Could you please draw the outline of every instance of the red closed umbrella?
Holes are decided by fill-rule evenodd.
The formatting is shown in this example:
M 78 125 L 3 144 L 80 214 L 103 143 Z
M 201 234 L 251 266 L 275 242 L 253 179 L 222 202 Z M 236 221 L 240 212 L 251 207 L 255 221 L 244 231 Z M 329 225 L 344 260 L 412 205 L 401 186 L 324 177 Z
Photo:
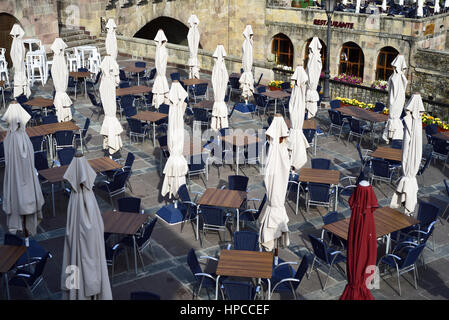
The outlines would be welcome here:
M 342 295 L 339 300 L 375 300 L 366 285 L 367 278 L 375 271 L 372 269 L 367 269 L 367 267 L 376 265 L 377 253 L 377 245 L 375 224 L 373 214 L 378 205 L 377 198 L 371 186 L 363 182 L 357 186 L 349 200 L 349 204 L 351 208 L 351 214 L 348 237 L 347 274 L 348 282 Z

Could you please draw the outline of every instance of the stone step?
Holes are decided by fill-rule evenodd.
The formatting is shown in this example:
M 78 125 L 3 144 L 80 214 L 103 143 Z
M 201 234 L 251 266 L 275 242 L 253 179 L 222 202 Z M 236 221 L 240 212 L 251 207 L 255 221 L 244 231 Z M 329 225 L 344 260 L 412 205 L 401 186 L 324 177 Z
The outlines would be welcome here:
M 83 34 L 75 34 L 77 35 L 61 36 L 61 38 L 66 42 L 81 40 L 89 39 L 91 38 L 87 35 Z
M 60 32 L 60 37 L 65 37 L 77 35 L 87 35 L 87 33 L 85 31 L 77 29 L 61 29 Z

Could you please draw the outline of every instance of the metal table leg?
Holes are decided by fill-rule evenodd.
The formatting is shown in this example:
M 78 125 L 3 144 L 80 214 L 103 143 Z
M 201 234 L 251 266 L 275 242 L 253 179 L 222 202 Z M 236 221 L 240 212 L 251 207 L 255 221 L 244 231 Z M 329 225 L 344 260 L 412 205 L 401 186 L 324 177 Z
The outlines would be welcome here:
M 4 273 L 5 289 L 6 287 L 7 300 L 10 300 L 10 294 L 9 290 L 8 277 L 7 272 Z
M 236 211 L 237 219 L 237 225 L 236 230 L 238 233 L 239 229 L 239 210 L 237 207 Z
M 335 198 L 334 211 L 337 211 L 338 209 L 338 185 L 336 185 L 335 188 L 336 188 L 335 191 Z
M 200 239 L 199 238 L 199 205 L 197 205 L 196 223 L 196 240 Z
M 239 147 L 236 147 L 237 152 L 236 157 L 236 175 L 238 175 L 239 163 Z
M 57 216 L 55 214 L 55 204 L 54 189 L 54 183 L 51 183 L 52 200 L 52 201 L 53 217 Z
M 219 281 L 220 275 L 218 275 L 216 279 L 216 293 L 215 300 L 218 300 L 218 295 L 219 285 Z M 199 292 L 198 293 L 199 295 Z
M 133 241 L 134 255 L 135 271 L 136 275 L 138 274 L 137 269 L 137 249 L 135 235 L 133 235 Z
M 153 122 L 153 147 L 155 147 L 155 138 L 156 128 L 156 124 L 157 123 Z
M 387 234 L 389 235 L 386 235 L 387 240 L 386 243 L 386 254 L 388 254 L 390 250 L 391 242 L 391 234 Z
M 275 99 L 275 110 L 274 114 L 276 114 L 277 110 L 277 100 L 279 99 Z
M 87 81 L 86 80 L 88 79 L 84 78 L 85 93 L 85 97 L 87 100 Z

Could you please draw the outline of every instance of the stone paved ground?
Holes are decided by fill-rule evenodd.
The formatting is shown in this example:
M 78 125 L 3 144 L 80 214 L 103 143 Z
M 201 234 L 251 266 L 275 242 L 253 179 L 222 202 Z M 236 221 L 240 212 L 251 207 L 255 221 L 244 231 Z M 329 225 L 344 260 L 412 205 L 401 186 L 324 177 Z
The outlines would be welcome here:
M 230 232 L 226 233 L 226 241 L 210 231 L 200 242 L 195 240 L 193 227 L 187 223 L 181 232 L 181 225 L 170 225 L 159 219 L 152 236 L 152 247 L 144 252 L 145 271 L 138 261 L 139 274 L 135 276 L 132 253 L 129 260 L 130 267 L 127 271 L 124 255 L 120 256 L 116 264 L 112 285 L 114 299 L 128 299 L 132 291 L 146 290 L 159 294 L 162 299 L 191 299 L 195 281 L 186 263 L 186 254 L 190 248 L 194 248 L 198 256 L 205 255 L 216 256 L 230 241 Z M 380 289 L 372 291 L 376 299 L 449 299 L 449 231 L 446 207 L 449 202 L 444 190 L 443 179 L 447 177 L 447 173 L 442 172 L 442 164 L 437 161 L 431 165 L 422 178 L 418 180 L 420 184 L 419 199 L 430 200 L 442 206 L 442 217 L 436 226 L 434 234 L 435 249 L 426 248 L 424 252 L 425 266 L 419 266 L 418 290 L 412 286 L 413 277 L 411 273 L 401 277 L 402 297 L 397 294 L 397 277 L 387 276 L 380 281 Z M 159 148 L 148 139 L 143 143 L 130 143 L 125 131 L 122 136 L 124 146 L 119 155 L 124 158 L 132 151 L 136 157 L 130 182 L 131 187 L 125 194 L 142 198 L 142 206 L 150 217 L 154 217 L 157 210 L 168 202 L 160 194 L 163 177 L 159 172 Z M 52 253 L 53 257 L 47 264 L 44 277 L 52 294 L 51 299 L 60 299 L 60 279 L 68 197 L 61 193 L 56 194 L 56 217 L 52 216 L 49 188 L 45 187 L 44 219 L 35 238 L 41 245 Z M 312 207 L 307 214 L 302 198 L 298 215 L 294 212 L 295 203 L 292 196 L 286 205 L 289 218 L 290 246 L 280 250 L 280 257 L 285 260 L 299 262 L 304 255 L 312 257 L 308 234 L 321 234 L 322 218 L 326 209 Z M 327 134 L 329 123 L 326 110 L 321 110 L 317 117 L 319 125 L 325 134 L 319 136 L 316 156 L 331 159 L 334 168 L 341 171 L 342 175 L 355 175 L 360 169 L 354 141 L 346 142 L 347 134 L 339 141 L 333 136 Z M 312 272 L 309 279 L 304 278 L 297 292 L 300 299 L 338 299 L 346 283 L 345 277 L 333 269 L 325 292 L 322 288 L 327 269 Z M 208 187 L 218 187 L 226 184 L 226 177 L 233 173 L 230 166 L 221 167 L 219 173 L 217 167 L 211 166 L 208 179 L 193 176 L 190 191 L 201 191 Z M 88 151 L 85 155 L 89 159 L 103 156 L 102 138 L 99 134 L 102 119 L 94 115 L 88 133 Z M 263 180 L 256 166 L 241 167 L 241 172 L 249 177 L 250 197 L 262 198 L 264 194 Z M 253 117 L 235 112 L 230 121 L 231 128 L 260 128 L 266 125 L 266 118 Z M 73 107 L 75 121 L 81 127 L 87 117 L 91 117 L 92 104 L 80 93 Z M 380 183 L 374 186 L 380 205 L 388 205 L 394 189 L 385 183 Z M 51 78 L 45 87 L 37 86 L 33 88 L 34 95 L 50 97 L 53 89 Z M 102 211 L 112 208 L 107 195 L 97 192 L 97 200 Z M 348 217 L 350 213 L 346 201 L 340 200 L 338 209 L 341 217 Z M 11 288 L 12 299 L 28 298 L 25 292 L 19 289 Z M 35 297 L 47 300 L 46 291 L 40 287 L 35 291 Z M 0 239 L 5 231 L 5 214 L 0 216 Z M 273 299 L 293 299 L 290 294 L 274 294 Z M 209 299 L 206 290 L 201 290 L 200 299 Z M 380 243 L 378 257 L 384 253 L 384 246 Z M 248 224 L 244 228 L 257 230 L 256 225 Z M 309 150 L 309 162 L 306 167 L 310 166 L 311 155 Z M 6 298 L 2 289 L 1 299 Z M 167 74 L 174 71 L 169 68 Z M 123 120 L 124 129 L 127 123 Z M 187 76 L 183 70 L 182 76 Z M 3 177 L 3 168 L 0 173 Z

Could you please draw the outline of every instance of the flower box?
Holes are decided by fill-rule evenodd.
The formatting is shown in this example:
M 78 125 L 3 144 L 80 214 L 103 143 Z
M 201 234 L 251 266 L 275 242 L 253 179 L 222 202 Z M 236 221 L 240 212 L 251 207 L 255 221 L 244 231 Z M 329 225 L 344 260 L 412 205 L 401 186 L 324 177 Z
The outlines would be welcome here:
M 441 128 L 442 127 L 438 127 L 437 129 L 438 133 L 444 132 L 448 132 L 449 130 Z
M 272 91 L 280 91 L 283 89 L 279 88 L 281 87 L 269 86 L 269 90 Z

